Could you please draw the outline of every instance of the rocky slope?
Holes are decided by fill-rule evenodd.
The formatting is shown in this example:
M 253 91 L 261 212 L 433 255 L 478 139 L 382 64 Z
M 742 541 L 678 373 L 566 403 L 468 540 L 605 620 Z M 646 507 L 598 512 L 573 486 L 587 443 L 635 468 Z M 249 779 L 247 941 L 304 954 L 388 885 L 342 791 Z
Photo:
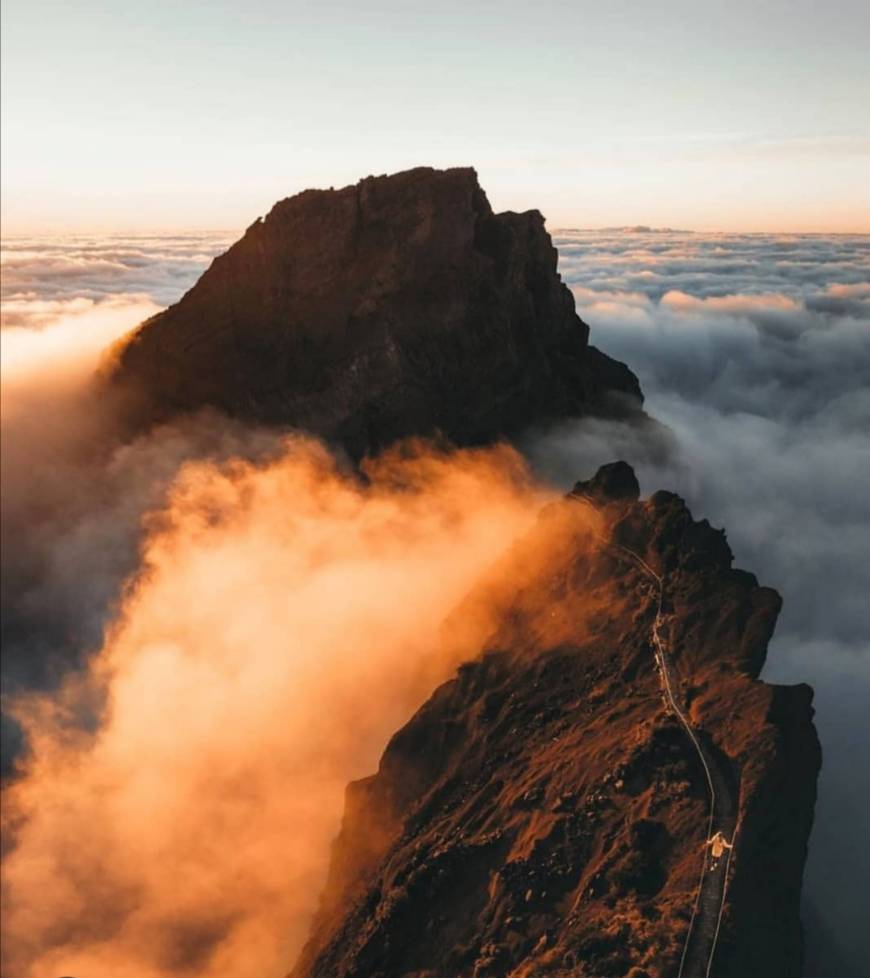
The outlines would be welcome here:
M 403 436 L 440 431 L 457 444 L 483 442 L 542 420 L 582 414 L 638 414 L 642 393 L 630 370 L 588 345 L 588 327 L 575 315 L 573 297 L 556 272 L 557 255 L 538 212 L 494 214 L 472 169 L 437 170 L 421 168 L 390 176 L 370 177 L 342 190 L 309 190 L 280 202 L 212 265 L 178 303 L 144 323 L 118 351 L 111 376 L 139 394 L 136 419 L 139 424 L 208 405 L 237 417 L 298 427 L 339 442 L 357 457 Z
M 665 491 L 639 502 L 633 472 L 617 463 L 543 513 L 535 530 L 457 611 L 453 621 L 483 620 L 477 653 L 392 739 L 374 776 L 349 786 L 344 824 L 334 848 L 330 877 L 309 941 L 291 978 L 481 978 L 541 976 L 668 978 L 709 974 L 722 978 L 797 978 L 801 971 L 800 886 L 820 758 L 807 687 L 774 687 L 757 680 L 780 605 L 779 596 L 735 568 L 723 533 L 693 519 L 681 499 Z M 710 793 L 704 757 L 715 767 L 724 834 L 734 846 L 716 861 L 708 848 Z M 713 917 L 705 924 L 702 905 L 692 920 L 702 872 L 712 880 Z M 677 712 L 668 703 L 655 654 L 659 638 Z M 680 970 L 691 922 L 694 936 Z M 725 894 L 720 920 L 715 898 Z

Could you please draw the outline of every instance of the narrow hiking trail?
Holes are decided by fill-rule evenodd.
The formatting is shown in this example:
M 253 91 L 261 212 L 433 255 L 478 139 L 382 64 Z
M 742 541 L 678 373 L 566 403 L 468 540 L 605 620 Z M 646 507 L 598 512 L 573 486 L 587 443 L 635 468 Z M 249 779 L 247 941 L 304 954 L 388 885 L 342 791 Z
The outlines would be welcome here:
M 679 684 L 662 631 L 667 627 L 665 608 L 666 582 L 639 554 L 627 547 L 599 537 L 606 549 L 630 563 L 643 573 L 651 584 L 656 605 L 656 613 L 652 628 L 652 644 L 665 706 L 677 719 L 687 735 L 703 767 L 709 795 L 709 811 L 701 872 L 691 918 L 676 978 L 710 978 L 720 933 L 737 822 L 738 800 L 726 759 L 708 743 L 703 731 L 696 731 L 680 704 Z M 571 493 L 572 497 L 596 506 L 585 494 Z

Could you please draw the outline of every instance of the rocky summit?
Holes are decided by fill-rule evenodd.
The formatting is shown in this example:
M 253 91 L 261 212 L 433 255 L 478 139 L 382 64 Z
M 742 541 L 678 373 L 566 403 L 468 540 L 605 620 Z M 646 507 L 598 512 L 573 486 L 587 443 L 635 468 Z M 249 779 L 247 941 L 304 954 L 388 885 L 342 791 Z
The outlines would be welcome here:
M 557 255 L 539 212 L 494 214 L 472 168 L 416 169 L 389 176 L 370 177 L 340 190 L 309 190 L 280 202 L 210 267 L 179 302 L 142 324 L 117 351 L 111 377 L 136 393 L 135 421 L 146 423 L 209 405 L 246 420 L 301 428 L 341 444 L 356 457 L 406 436 L 439 432 L 456 444 L 478 444 L 538 422 L 589 414 L 640 416 L 641 391 L 632 371 L 588 345 L 588 328 L 575 313 L 573 296 L 557 274 Z
M 349 786 L 343 827 L 334 848 L 330 876 L 308 945 L 289 978 L 795 978 L 801 974 L 800 888 L 820 759 L 808 687 L 775 687 L 758 680 L 780 603 L 778 594 L 733 566 L 725 534 L 693 519 L 680 497 L 664 491 L 641 502 L 631 468 L 617 462 L 543 512 L 535 529 L 456 612 L 457 620 L 475 619 L 487 607 L 488 634 L 454 679 L 442 686 L 388 745 L 376 774 Z

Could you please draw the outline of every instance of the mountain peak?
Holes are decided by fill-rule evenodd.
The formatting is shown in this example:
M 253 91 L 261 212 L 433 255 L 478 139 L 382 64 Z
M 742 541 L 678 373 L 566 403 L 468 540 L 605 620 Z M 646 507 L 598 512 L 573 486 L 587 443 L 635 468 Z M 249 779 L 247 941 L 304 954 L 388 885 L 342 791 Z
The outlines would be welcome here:
M 140 394 L 137 422 L 144 423 L 207 406 L 256 422 L 300 428 L 339 443 L 357 457 L 405 436 L 441 433 L 458 445 L 487 442 L 531 424 L 594 413 L 642 415 L 640 386 L 631 371 L 588 345 L 588 328 L 575 313 L 573 298 L 557 272 L 557 254 L 539 211 L 494 214 L 473 168 L 435 169 L 422 167 L 387 176 L 371 176 L 340 190 L 307 190 L 279 202 L 208 268 L 193 288 L 177 303 L 141 325 L 117 352 L 112 377 Z

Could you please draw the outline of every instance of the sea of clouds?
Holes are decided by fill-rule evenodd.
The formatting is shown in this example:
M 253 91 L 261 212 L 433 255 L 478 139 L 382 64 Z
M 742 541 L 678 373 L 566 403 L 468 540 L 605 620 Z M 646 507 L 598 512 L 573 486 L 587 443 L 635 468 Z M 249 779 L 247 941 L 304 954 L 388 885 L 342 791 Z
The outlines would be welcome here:
M 234 235 L 226 233 L 156 236 L 113 235 L 109 236 L 79 235 L 52 239 L 18 236 L 2 241 L 3 327 L 45 323 L 46 303 L 76 302 L 80 309 L 83 300 L 97 302 L 110 298 L 145 296 L 162 307 L 176 300 L 193 284 L 210 261 L 231 243 Z
M 522 446 L 538 471 L 561 488 L 587 476 L 601 463 L 620 456 L 635 465 L 646 493 L 663 487 L 681 492 L 695 514 L 725 528 L 737 562 L 782 593 L 785 602 L 764 675 L 770 682 L 808 682 L 814 687 L 824 762 L 806 886 L 811 955 L 823 960 L 810 977 L 835 973 L 860 975 L 864 966 L 863 913 L 870 862 L 862 831 L 870 795 L 870 775 L 861 753 L 867 746 L 866 704 L 870 701 L 870 576 L 867 569 L 870 537 L 870 236 L 721 235 L 615 230 L 555 232 L 562 273 L 599 348 L 627 362 L 641 379 L 649 412 L 674 431 L 677 449 L 668 461 L 619 425 L 585 421 L 527 434 Z M 81 381 L 103 347 L 185 291 L 231 235 L 14 239 L 3 245 L 3 524 L 3 621 L 6 689 L 57 683 L 66 662 L 99 645 L 102 630 L 115 612 L 123 581 L 137 566 L 143 514 L 158 504 L 186 459 L 271 458 L 279 450 L 271 434 L 217 425 L 208 417 L 155 432 L 121 451 L 101 450 L 112 440 L 103 423 L 84 426 Z

